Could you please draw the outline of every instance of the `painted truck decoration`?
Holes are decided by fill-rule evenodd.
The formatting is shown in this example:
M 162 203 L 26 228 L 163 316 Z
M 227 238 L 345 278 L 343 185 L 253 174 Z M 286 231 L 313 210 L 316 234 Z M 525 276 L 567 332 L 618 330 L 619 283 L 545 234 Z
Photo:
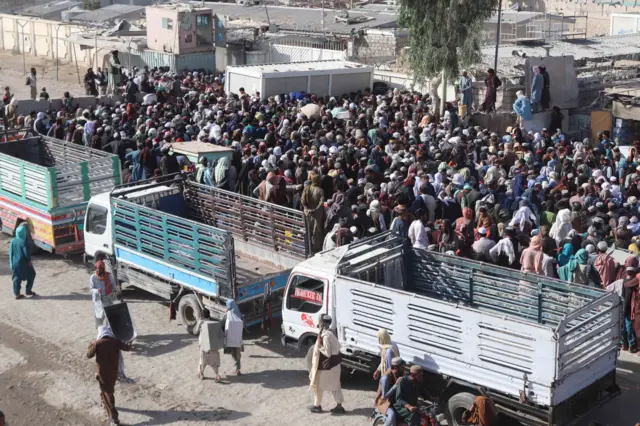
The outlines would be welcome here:
M 11 234 L 20 223 L 24 222 L 28 224 L 34 243 L 37 247 L 53 253 L 62 254 L 82 252 L 84 247 L 83 228 L 86 206 L 91 196 L 109 190 L 120 183 L 120 164 L 117 156 L 75 144 L 40 135 L 33 137 L 0 143 L 0 217 L 3 232 Z

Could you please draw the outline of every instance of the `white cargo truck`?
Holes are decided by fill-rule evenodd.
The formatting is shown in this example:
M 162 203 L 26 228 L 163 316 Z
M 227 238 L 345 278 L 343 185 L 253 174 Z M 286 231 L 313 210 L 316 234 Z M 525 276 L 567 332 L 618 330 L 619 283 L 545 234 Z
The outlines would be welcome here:
M 405 361 L 422 365 L 425 369 L 427 383 L 434 387 L 430 393 L 439 396 L 449 418 L 449 425 L 461 425 L 462 412 L 470 407 L 475 396 L 482 394 L 492 399 L 501 413 L 529 426 L 563 426 L 575 423 L 592 409 L 620 394 L 616 381 L 616 365 L 620 335 L 621 304 L 618 296 L 598 289 L 581 286 L 466 259 L 412 248 L 392 234 L 386 233 L 350 245 L 320 253 L 296 266 L 290 275 L 283 305 L 282 342 L 288 346 L 303 349 L 315 341 L 320 314 L 329 314 L 342 347 L 343 367 L 369 372 L 376 370 L 380 359 L 376 331 L 382 327 L 389 330 Z

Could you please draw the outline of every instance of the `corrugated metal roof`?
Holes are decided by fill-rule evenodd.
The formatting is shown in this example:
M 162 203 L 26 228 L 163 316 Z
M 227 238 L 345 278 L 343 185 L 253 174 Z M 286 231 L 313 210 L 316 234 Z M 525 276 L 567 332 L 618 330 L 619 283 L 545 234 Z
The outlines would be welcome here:
M 58 1 L 32 6 L 27 7 L 21 10 L 16 11 L 16 14 L 40 17 L 43 17 L 48 15 L 54 13 L 70 9 L 76 6 L 83 5 L 81 1 L 64 0 L 62 1 Z
M 287 30 L 313 31 L 322 32 L 322 9 L 301 8 L 277 6 L 267 6 L 269 21 L 276 24 L 281 28 Z M 349 17 L 368 17 L 373 18 L 365 22 L 350 24 L 338 22 L 334 19 L 343 11 L 336 10 L 325 8 L 324 26 L 326 33 L 346 33 L 363 28 L 396 28 L 398 17 L 395 12 L 381 12 L 369 10 L 349 10 Z M 205 2 L 204 6 L 212 9 L 213 13 L 222 18 L 227 17 L 234 19 L 249 19 L 266 25 L 268 21 L 264 6 L 244 6 L 228 3 Z
M 136 5 L 114 4 L 98 9 L 79 14 L 73 17 L 73 21 L 93 21 L 97 22 L 115 19 L 125 15 L 134 14 L 138 12 L 143 13 L 146 7 Z

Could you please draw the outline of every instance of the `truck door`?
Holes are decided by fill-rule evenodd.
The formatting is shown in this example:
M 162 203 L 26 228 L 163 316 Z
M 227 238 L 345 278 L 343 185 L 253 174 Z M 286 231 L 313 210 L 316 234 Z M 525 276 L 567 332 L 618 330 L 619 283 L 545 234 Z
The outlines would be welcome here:
M 304 335 L 310 333 L 316 336 L 317 332 L 317 325 L 323 313 L 327 313 L 328 299 L 328 280 L 303 274 L 294 273 L 290 279 L 283 309 L 283 333 L 288 337 L 297 341 L 304 339 Z
M 111 230 L 111 222 L 109 219 L 109 208 L 96 204 L 90 203 L 86 211 L 84 231 L 85 245 L 85 253 L 90 256 L 95 258 L 97 253 L 101 253 L 105 255 L 109 255 L 113 254 Z

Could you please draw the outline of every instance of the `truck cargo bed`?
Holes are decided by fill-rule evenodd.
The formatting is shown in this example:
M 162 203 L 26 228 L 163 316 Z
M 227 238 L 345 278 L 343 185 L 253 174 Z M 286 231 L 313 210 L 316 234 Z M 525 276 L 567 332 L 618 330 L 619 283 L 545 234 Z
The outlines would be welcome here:
M 541 406 L 555 406 L 615 371 L 620 329 L 620 301 L 617 295 L 599 290 L 460 258 L 411 248 L 399 238 L 385 234 L 359 243 L 352 244 L 338 263 L 338 280 L 335 285 L 336 311 L 341 341 L 348 342 L 346 350 L 364 350 L 371 353 L 378 352 L 376 330 L 387 327 L 405 360 L 422 364 L 428 370 L 494 390 L 517 400 L 523 391 L 528 402 Z
M 105 152 L 44 136 L 38 136 L 0 143 L 0 217 L 3 232 L 11 233 L 20 222 L 28 222 L 34 242 L 38 247 L 51 252 L 67 254 L 73 252 L 82 251 L 84 245 L 82 229 L 86 205 L 91 196 L 109 191 L 120 182 L 120 166 L 118 157 Z
M 233 233 L 203 222 L 200 216 L 192 217 L 193 205 L 197 200 L 193 195 L 187 197 L 183 195 L 184 186 L 190 182 L 172 181 L 118 188 L 112 194 L 114 241 L 118 260 L 132 268 L 139 268 L 207 295 L 234 299 L 238 302 L 245 302 L 265 295 L 265 285 L 279 291 L 284 288 L 289 273 L 288 269 L 255 255 L 237 249 Z

